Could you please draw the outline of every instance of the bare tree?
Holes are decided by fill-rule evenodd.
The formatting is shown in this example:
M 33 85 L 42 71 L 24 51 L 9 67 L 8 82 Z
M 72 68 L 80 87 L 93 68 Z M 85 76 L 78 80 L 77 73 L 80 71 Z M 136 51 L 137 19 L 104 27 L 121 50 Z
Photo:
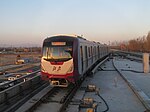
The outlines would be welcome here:
M 150 32 L 149 32 L 146 38 L 147 40 L 147 49 L 150 53 Z
M 127 42 L 123 41 L 124 42 L 118 42 L 116 41 L 111 44 L 113 48 L 115 45 L 115 48 L 119 48 L 119 49 L 128 51 L 143 52 L 150 52 L 150 32 L 148 32 L 147 36 L 140 37 L 135 39 L 132 39 Z

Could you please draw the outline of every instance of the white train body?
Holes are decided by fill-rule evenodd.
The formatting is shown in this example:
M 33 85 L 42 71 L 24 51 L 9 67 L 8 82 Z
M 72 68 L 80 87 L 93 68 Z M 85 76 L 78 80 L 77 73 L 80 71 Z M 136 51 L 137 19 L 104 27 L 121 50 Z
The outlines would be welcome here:
M 57 86 L 68 86 L 68 83 L 75 83 L 83 77 L 83 75 L 91 69 L 95 63 L 107 56 L 109 53 L 109 49 L 107 45 L 104 45 L 96 42 L 92 42 L 87 40 L 83 38 L 78 36 L 58 35 L 56 36 L 50 37 L 44 40 L 43 45 L 43 55 L 41 61 L 41 68 L 42 78 L 45 80 L 50 80 L 51 84 Z

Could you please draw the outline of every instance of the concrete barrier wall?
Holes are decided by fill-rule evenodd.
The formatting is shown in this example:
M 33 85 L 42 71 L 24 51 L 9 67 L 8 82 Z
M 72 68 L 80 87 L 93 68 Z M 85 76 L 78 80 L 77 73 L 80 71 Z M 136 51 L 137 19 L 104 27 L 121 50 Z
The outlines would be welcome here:
M 22 92 L 23 92 L 28 89 L 32 87 L 33 86 L 34 86 L 41 81 L 41 76 L 39 75 L 36 76 L 30 79 L 25 82 L 22 82 L 16 85 L 5 90 L 0 92 L 0 104 L 4 103 L 5 102 L 15 96 Z

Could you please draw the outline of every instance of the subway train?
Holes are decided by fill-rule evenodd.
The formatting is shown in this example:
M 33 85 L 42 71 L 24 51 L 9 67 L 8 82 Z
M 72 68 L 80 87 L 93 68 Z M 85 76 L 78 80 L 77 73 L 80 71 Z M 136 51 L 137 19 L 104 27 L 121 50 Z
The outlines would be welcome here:
M 84 38 L 80 36 L 74 35 L 57 35 L 50 37 L 46 38 L 43 42 L 42 52 L 41 65 L 41 75 L 43 80 L 49 80 L 51 85 L 55 86 L 66 87 L 70 84 L 70 83 L 75 84 L 81 79 L 83 78 L 86 73 L 90 71 L 95 64 L 97 62 L 101 60 L 109 54 L 109 47 L 106 45 L 98 43 L 100 42 L 89 41 Z

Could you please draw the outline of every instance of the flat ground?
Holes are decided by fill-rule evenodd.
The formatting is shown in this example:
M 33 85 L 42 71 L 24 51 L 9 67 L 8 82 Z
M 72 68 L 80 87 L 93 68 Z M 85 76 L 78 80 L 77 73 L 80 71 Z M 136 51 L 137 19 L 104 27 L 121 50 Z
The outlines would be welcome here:
M 109 107 L 109 111 L 107 112 L 143 112 L 146 110 L 145 108 L 133 92 L 128 85 L 117 72 L 112 65 L 112 60 L 108 61 L 101 66 L 102 70 L 97 72 L 93 77 L 89 78 L 87 78 L 84 82 L 81 87 L 87 87 L 88 84 L 92 84 L 96 85 L 97 88 L 100 88 L 100 94 L 106 101 Z M 106 106 L 99 96 L 94 93 L 96 92 L 85 92 L 85 90 L 81 89 L 80 91 L 79 89 L 73 100 L 73 103 L 73 104 L 70 104 L 68 110 L 67 108 L 67 112 L 78 112 L 79 106 L 74 104 L 75 102 L 74 101 L 78 101 L 83 99 L 84 98 L 93 98 L 96 103 L 97 101 L 98 106 L 97 107 L 97 112 L 101 112 L 105 110 L 106 108 Z M 86 112 L 84 108 L 81 108 L 81 112 Z M 98 103 L 99 102 L 101 103 Z
M 18 54 L 0 54 L 0 66 L 11 65 L 11 64 L 15 64 L 16 60 L 18 55 L 20 55 L 21 58 L 31 58 L 35 61 L 40 59 L 41 54 L 39 53 L 29 53 L 31 54 L 27 53 L 22 53 L 24 54 L 20 53 L 22 54 L 16 53 Z

